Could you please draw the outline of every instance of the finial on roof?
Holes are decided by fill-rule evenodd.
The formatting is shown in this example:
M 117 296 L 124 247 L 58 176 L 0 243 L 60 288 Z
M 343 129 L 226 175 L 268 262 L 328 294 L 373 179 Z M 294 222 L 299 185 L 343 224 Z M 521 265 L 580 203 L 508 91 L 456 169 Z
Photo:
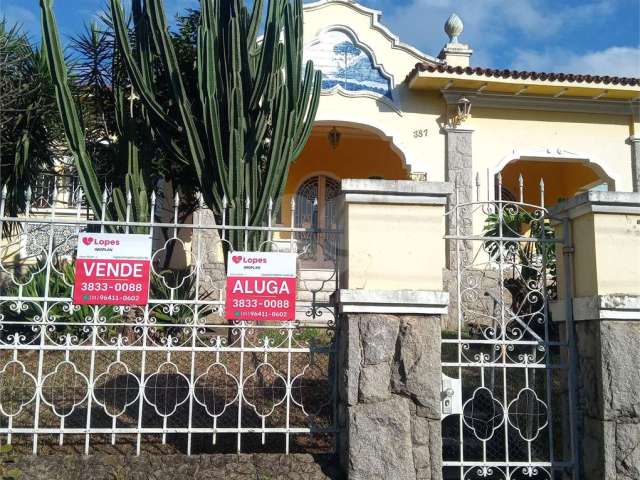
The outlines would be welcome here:
M 459 43 L 458 37 L 460 36 L 464 29 L 464 25 L 460 17 L 456 13 L 452 13 L 449 17 L 445 23 L 444 28 L 446 33 L 450 39 L 450 43 Z
M 444 24 L 444 29 L 450 40 L 444 47 L 438 56 L 441 59 L 448 65 L 455 67 L 459 66 L 465 68 L 470 66 L 470 57 L 474 51 L 466 44 L 460 43 L 459 38 L 463 31 L 464 27 L 462 20 L 456 13 L 452 13 Z

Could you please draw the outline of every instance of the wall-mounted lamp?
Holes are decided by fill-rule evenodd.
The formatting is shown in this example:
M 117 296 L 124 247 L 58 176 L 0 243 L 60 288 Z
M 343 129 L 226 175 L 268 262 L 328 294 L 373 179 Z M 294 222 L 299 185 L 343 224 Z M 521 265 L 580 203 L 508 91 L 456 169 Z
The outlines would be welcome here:
M 328 140 L 329 143 L 333 150 L 335 150 L 338 146 L 340 142 L 341 137 L 341 133 L 339 132 L 335 126 L 329 131 L 329 132 L 327 136 Z
M 458 120 L 459 124 L 465 121 L 470 117 L 471 107 L 471 101 L 463 96 L 458 99 L 457 106 Z

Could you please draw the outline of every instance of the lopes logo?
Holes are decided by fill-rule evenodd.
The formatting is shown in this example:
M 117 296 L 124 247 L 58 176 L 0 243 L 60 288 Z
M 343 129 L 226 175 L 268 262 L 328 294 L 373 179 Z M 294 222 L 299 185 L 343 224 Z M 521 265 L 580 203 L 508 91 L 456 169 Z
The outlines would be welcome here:
M 239 264 L 243 262 L 244 260 L 244 263 L 253 264 L 266 264 L 268 259 L 264 258 L 246 258 L 240 255 L 234 255 L 233 257 L 232 255 L 232 260 L 235 264 Z
M 94 244 L 98 246 L 116 246 L 120 245 L 120 241 L 118 240 L 96 239 L 92 237 L 90 237 L 86 236 L 82 238 L 83 243 L 88 246 Z

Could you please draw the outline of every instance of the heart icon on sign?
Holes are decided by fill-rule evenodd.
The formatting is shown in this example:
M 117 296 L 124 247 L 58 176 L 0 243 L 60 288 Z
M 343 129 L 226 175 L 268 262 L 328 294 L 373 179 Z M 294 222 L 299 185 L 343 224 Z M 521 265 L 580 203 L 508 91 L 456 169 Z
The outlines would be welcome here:
M 239 264 L 242 260 L 242 256 L 236 255 L 237 256 L 232 256 L 232 261 L 237 264 Z
M 91 237 L 83 237 L 83 239 L 82 240 L 85 245 L 87 245 L 87 246 L 92 244 L 94 239 Z

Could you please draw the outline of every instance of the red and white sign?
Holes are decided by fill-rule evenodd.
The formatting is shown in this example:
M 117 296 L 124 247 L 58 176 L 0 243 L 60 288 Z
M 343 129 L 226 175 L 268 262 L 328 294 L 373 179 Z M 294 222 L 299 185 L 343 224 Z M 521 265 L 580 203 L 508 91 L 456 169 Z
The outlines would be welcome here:
M 148 303 L 152 238 L 147 235 L 127 234 L 79 233 L 73 295 L 73 304 L 86 305 L 144 305 Z
M 227 266 L 226 303 L 226 318 L 232 320 L 249 320 L 272 321 L 295 320 L 296 282 L 296 255 L 292 253 L 258 252 L 229 252 Z

